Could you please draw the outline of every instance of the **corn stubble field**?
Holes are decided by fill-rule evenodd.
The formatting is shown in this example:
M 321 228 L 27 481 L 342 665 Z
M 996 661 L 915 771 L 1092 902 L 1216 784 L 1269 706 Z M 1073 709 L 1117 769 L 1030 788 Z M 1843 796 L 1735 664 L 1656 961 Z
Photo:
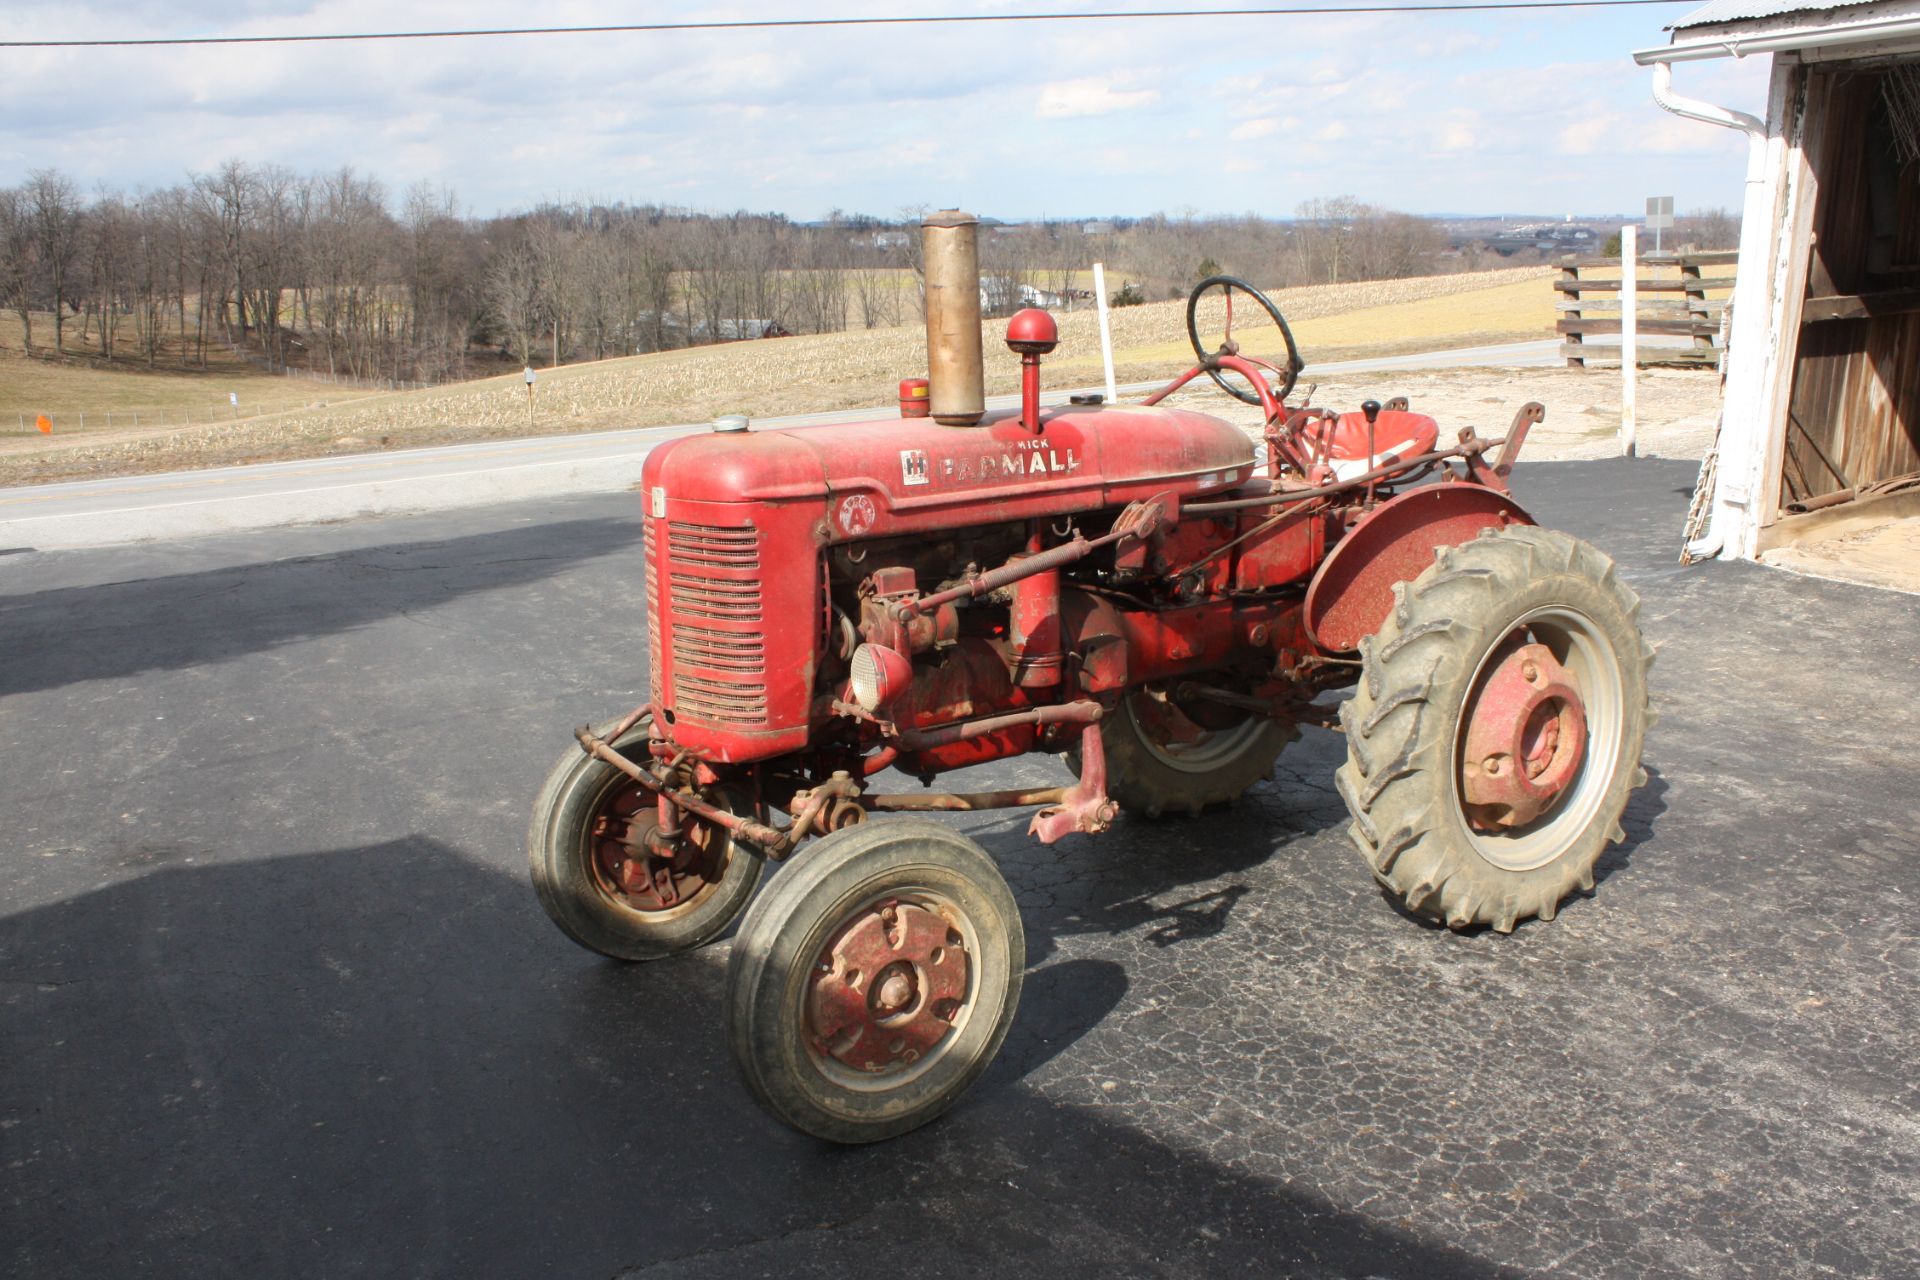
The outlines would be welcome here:
M 18 484 L 520 436 L 695 422 L 733 411 L 759 416 L 890 404 L 898 379 L 925 372 L 924 330 L 918 323 L 892 328 L 737 343 L 567 366 L 540 372 L 531 427 L 524 383 L 514 375 L 407 393 L 348 393 L 265 378 L 291 401 L 325 397 L 324 408 L 291 407 L 240 421 L 178 429 L 117 430 L 0 441 L 0 484 Z M 1537 267 L 1285 290 L 1274 293 L 1308 362 L 1549 337 L 1554 319 L 1551 268 Z M 1111 313 L 1118 378 L 1124 382 L 1172 377 L 1191 362 L 1183 301 L 1117 309 Z M 1100 362 L 1096 312 L 1060 313 L 1061 344 L 1045 366 L 1046 386 L 1057 388 L 1098 383 Z M 1001 341 L 1002 320 L 984 325 L 988 391 L 1016 390 L 1019 365 Z M 1270 324 L 1242 309 L 1234 330 L 1255 352 L 1278 353 Z M 1200 316 L 1203 337 L 1220 333 L 1218 306 Z M 7 392 L 0 410 L 19 397 Z

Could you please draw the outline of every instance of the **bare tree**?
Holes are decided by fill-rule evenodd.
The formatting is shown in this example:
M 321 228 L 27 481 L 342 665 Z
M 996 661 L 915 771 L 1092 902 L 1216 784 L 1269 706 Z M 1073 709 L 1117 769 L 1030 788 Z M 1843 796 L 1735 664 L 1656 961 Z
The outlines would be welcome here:
M 1331 283 L 1354 278 L 1356 246 L 1360 224 L 1369 210 L 1351 195 L 1328 198 L 1314 198 L 1301 203 L 1297 211 L 1296 235 L 1306 279 Z
M 104 358 L 111 361 L 121 318 L 128 294 L 127 275 L 133 257 L 134 221 L 133 214 L 121 196 L 103 191 L 87 214 L 84 240 L 88 255 L 88 313 L 97 313 L 100 326 L 99 353 Z M 82 341 L 86 339 L 87 320 L 83 318 Z
M 343 371 L 360 379 L 381 375 L 390 323 L 384 290 L 389 274 L 385 244 L 391 223 L 380 184 L 345 167 L 316 181 L 311 224 L 307 231 L 304 277 L 317 303 L 317 318 L 312 327 L 331 372 Z
M 32 354 L 32 311 L 40 274 L 39 241 L 34 222 L 32 202 L 26 190 L 0 189 L 0 304 L 14 309 L 22 323 L 24 352 Z
M 212 304 L 217 310 L 218 322 L 232 340 L 244 342 L 248 332 L 244 301 L 246 285 L 245 231 L 250 217 L 253 186 L 251 169 L 241 160 L 226 160 L 215 174 L 197 176 L 192 180 L 197 209 L 202 226 L 201 242 L 208 269 L 202 276 L 206 283 L 218 282 L 218 297 Z M 207 308 L 207 290 L 201 289 L 203 315 Z
M 76 190 L 70 180 L 55 170 L 44 169 L 31 173 L 25 191 L 31 210 L 39 257 L 45 270 L 52 297 L 57 352 L 64 353 L 63 326 L 69 279 L 80 244 L 80 206 Z
M 136 335 L 149 368 L 157 364 L 160 332 L 169 296 L 167 286 L 171 254 L 168 242 L 169 226 L 165 193 L 145 193 L 138 198 L 132 209 L 132 224 L 126 280 Z
M 1364 206 L 1354 221 L 1351 267 L 1351 279 L 1395 279 L 1417 274 L 1428 269 L 1434 258 L 1446 245 L 1445 235 L 1437 225 L 1426 219 Z
M 1694 209 L 1677 220 L 1672 235 L 1674 244 L 1690 245 L 1699 250 L 1731 249 L 1738 246 L 1741 222 L 1740 217 L 1724 208 Z
M 304 181 L 281 166 L 260 166 L 252 174 L 251 216 L 243 226 L 243 251 L 245 256 L 247 288 L 238 295 L 244 313 L 249 313 L 270 369 L 284 368 L 286 353 L 283 313 L 285 295 L 295 279 L 299 237 L 298 217 Z
M 409 306 L 410 340 L 416 371 L 438 380 L 451 376 L 464 359 L 470 337 L 484 307 L 480 283 L 485 248 L 472 224 L 462 221 L 454 192 L 417 183 L 406 195 L 403 277 Z
M 530 366 L 532 343 L 542 315 L 540 262 L 523 226 L 507 243 L 495 246 L 486 269 L 485 294 L 489 311 L 501 326 L 510 352 L 522 363 Z

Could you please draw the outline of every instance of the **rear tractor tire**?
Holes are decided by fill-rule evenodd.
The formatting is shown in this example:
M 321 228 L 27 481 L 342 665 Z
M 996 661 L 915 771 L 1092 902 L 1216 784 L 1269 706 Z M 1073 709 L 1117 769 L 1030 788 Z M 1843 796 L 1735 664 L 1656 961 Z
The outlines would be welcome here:
M 748 904 L 766 866 L 760 850 L 689 814 L 681 854 L 670 861 L 651 855 L 643 841 L 657 822 L 657 805 L 651 793 L 616 768 L 572 746 L 555 763 L 535 804 L 528 835 L 530 874 L 538 899 L 552 921 L 577 944 L 613 958 L 632 961 L 657 959 L 699 947 L 721 934 Z M 645 758 L 647 729 L 633 730 L 614 745 L 631 758 Z M 740 813 L 744 798 L 715 788 L 702 797 Z M 615 726 L 607 724 L 595 731 L 602 736 Z
M 1504 933 L 1529 916 L 1550 920 L 1567 894 L 1594 885 L 1594 867 L 1607 845 L 1625 839 L 1620 823 L 1630 791 L 1646 778 L 1638 763 L 1650 723 L 1647 674 L 1653 656 L 1637 625 L 1639 602 L 1604 553 L 1562 532 L 1514 525 L 1437 552 L 1435 564 L 1394 589 L 1395 606 L 1378 633 L 1362 641 L 1363 679 L 1340 711 L 1349 753 L 1335 780 L 1352 816 L 1349 834 L 1379 883 L 1412 910 L 1458 929 L 1485 923 Z
M 929 1122 L 951 1107 L 989 1065 L 1007 1034 L 1020 994 L 1025 963 L 1024 933 L 1015 901 L 996 865 L 978 845 L 943 826 L 921 819 L 893 819 L 847 827 L 807 846 L 747 912 L 733 946 L 727 980 L 727 1013 L 734 1056 L 753 1094 L 774 1117 L 811 1136 L 842 1144 L 869 1143 L 897 1136 Z
M 1197 706 L 1184 708 L 1157 690 L 1137 689 L 1124 696 L 1101 725 L 1108 769 L 1108 792 L 1125 813 L 1154 819 L 1166 814 L 1197 814 L 1205 808 L 1235 801 L 1255 783 L 1268 778 L 1280 753 L 1298 737 L 1298 727 L 1288 722 Z

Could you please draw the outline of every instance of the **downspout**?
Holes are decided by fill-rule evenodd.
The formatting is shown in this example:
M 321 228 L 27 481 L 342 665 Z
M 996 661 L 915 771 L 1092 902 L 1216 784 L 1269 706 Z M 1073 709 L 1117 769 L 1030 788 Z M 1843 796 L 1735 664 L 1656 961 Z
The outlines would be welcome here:
M 1771 212 L 1767 207 L 1766 180 L 1767 128 L 1764 122 L 1750 114 L 1679 95 L 1673 91 L 1671 63 L 1657 60 L 1653 64 L 1652 94 L 1659 107 L 1684 118 L 1743 131 L 1749 143 L 1740 239 L 1738 244 L 1739 264 L 1732 303 L 1734 313 L 1728 348 L 1757 354 L 1766 340 L 1765 271 L 1770 264 Z M 1724 505 L 1716 491 L 1707 530 L 1686 548 L 1691 558 L 1702 559 L 1719 555 L 1727 541 L 1723 515 Z

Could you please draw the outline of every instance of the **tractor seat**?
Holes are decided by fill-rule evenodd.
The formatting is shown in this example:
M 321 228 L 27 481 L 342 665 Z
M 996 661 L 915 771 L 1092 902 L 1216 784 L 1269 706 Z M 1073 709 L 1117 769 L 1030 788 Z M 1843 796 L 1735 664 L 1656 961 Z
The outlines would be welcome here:
M 1357 411 L 1340 415 L 1323 437 L 1326 458 L 1338 479 L 1344 480 L 1402 458 L 1431 451 L 1436 445 L 1439 429 L 1437 421 L 1429 416 L 1398 410 L 1384 410 L 1378 413 L 1373 429 L 1373 457 L 1368 456 L 1368 425 L 1364 413 Z

